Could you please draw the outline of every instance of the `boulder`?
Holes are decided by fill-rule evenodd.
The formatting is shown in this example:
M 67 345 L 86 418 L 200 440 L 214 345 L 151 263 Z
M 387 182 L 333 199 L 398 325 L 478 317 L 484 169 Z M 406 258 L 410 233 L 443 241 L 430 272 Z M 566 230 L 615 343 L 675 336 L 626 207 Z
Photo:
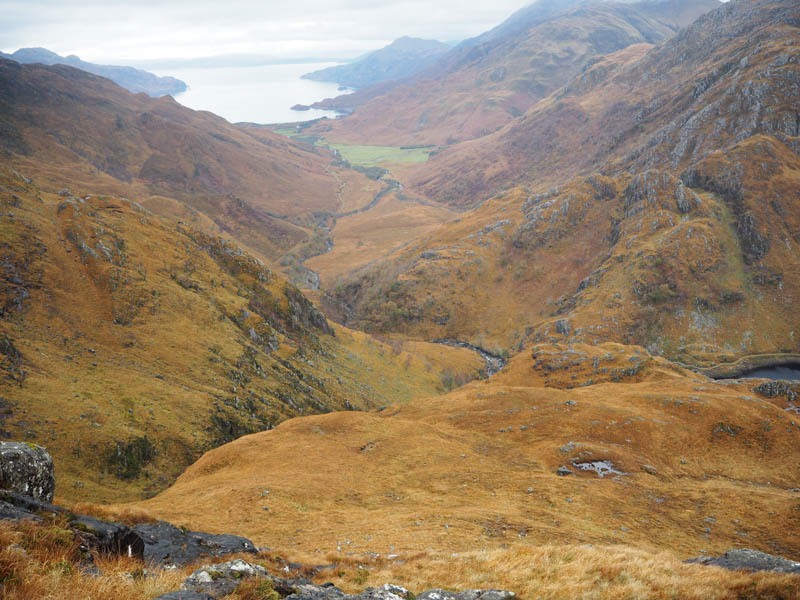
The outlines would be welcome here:
M 52 502 L 54 494 L 55 482 L 53 461 L 48 452 L 42 447 L 31 443 L 19 442 L 0 442 L 0 488 L 9 490 L 47 502 Z
M 777 556 L 750 549 L 734 549 L 726 552 L 721 556 L 717 557 L 703 556 L 686 560 L 685 562 L 721 567 L 730 570 L 767 571 L 785 573 L 800 574 L 800 563 Z
M 252 577 L 271 578 L 263 567 L 249 563 L 241 559 L 237 559 L 223 563 L 211 565 L 205 565 L 191 574 L 182 584 L 182 590 L 196 593 L 207 594 L 215 598 L 223 597 L 234 592 L 244 579 Z
M 176 527 L 169 523 L 160 521 L 155 523 L 150 523 L 137 525 L 133 531 L 143 540 L 144 546 L 143 554 L 145 561 L 151 564 L 166 564 L 178 566 L 184 566 L 204 556 L 221 556 L 237 553 L 256 553 L 256 547 L 250 540 L 239 536 L 223 534 L 213 534 L 189 531 Z

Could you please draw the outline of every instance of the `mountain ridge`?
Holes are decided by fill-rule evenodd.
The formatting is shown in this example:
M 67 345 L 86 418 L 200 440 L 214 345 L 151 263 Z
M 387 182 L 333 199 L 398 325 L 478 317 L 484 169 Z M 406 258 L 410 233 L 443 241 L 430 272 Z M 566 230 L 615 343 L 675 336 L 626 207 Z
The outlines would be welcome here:
M 167 76 L 158 76 L 146 71 L 127 66 L 102 65 L 86 62 L 74 55 L 63 57 L 44 48 L 21 48 L 13 53 L 7 54 L 0 52 L 0 57 L 16 61 L 23 64 L 38 63 L 47 65 L 62 64 L 74 67 L 87 72 L 110 79 L 119 85 L 134 93 L 142 92 L 154 97 L 178 94 L 187 90 L 187 85 L 182 81 L 176 78 Z
M 482 137 L 508 124 L 537 102 L 565 84 L 598 57 L 637 43 L 660 42 L 674 34 L 679 25 L 688 21 L 683 13 L 675 12 L 673 0 L 666 0 L 644 9 L 638 4 L 575 1 L 565 6 L 558 2 L 537 2 L 522 10 L 491 31 L 462 43 L 425 71 L 402 81 L 361 90 L 353 95 L 315 104 L 318 108 L 341 108 L 354 113 L 344 118 L 318 124 L 311 130 L 331 140 L 354 143 L 451 145 L 456 142 Z M 704 0 L 700 3 L 683 0 L 679 3 L 694 16 L 719 5 L 718 0 Z M 665 14 L 659 14 L 658 7 L 665 8 Z

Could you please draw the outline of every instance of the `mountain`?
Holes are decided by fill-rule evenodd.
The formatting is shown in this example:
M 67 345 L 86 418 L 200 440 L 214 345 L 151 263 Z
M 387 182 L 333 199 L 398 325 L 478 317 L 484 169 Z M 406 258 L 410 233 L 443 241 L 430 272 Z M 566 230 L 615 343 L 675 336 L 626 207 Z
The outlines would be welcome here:
M 781 136 L 797 136 L 793 110 L 797 97 L 792 83 L 796 70 L 790 57 L 793 50 L 791 40 L 796 32 L 790 7 L 784 3 L 768 4 L 773 10 L 738 2 L 728 4 L 700 18 L 694 25 L 652 52 L 637 56 L 632 49 L 605 58 L 570 82 L 562 90 L 531 108 L 524 116 L 490 137 L 441 151 L 410 181 L 430 197 L 456 203 L 473 202 L 513 183 L 536 181 L 545 186 L 575 174 L 587 174 L 616 159 L 608 172 L 662 166 L 679 171 L 707 153 L 760 132 Z M 769 108 L 763 105 L 758 93 L 752 92 L 764 77 Z M 756 51 L 749 47 L 748 33 L 763 42 Z M 786 48 L 767 42 L 772 35 L 784 40 Z M 449 185 L 458 172 L 458 186 Z
M 452 49 L 446 44 L 436 41 L 405 36 L 400 38 L 383 48 L 370 53 L 347 64 L 326 68 L 302 75 L 304 79 L 334 82 L 350 88 L 360 88 L 370 86 L 380 82 L 408 77 L 424 69 L 432 64 L 440 57 Z
M 482 205 L 377 262 L 331 285 L 325 306 L 328 314 L 344 323 L 377 332 L 393 331 L 424 339 L 457 338 L 496 352 L 520 350 L 533 342 L 629 342 L 686 364 L 703 367 L 764 353 L 798 353 L 795 331 L 800 325 L 792 300 L 800 291 L 797 264 L 800 167 L 796 110 L 800 100 L 796 2 L 732 2 L 704 16 L 673 39 L 641 55 L 629 50 L 603 60 L 498 133 L 439 153 L 416 173 L 420 188 L 442 201 L 460 203 L 478 200 L 492 188 L 509 186 Z
M 134 93 L 145 93 L 150 96 L 155 97 L 177 94 L 186 91 L 187 87 L 185 83 L 173 77 L 157 76 L 146 71 L 125 66 L 100 65 L 86 62 L 74 55 L 63 57 L 44 48 L 22 48 L 11 54 L 0 53 L 1 57 L 25 64 L 36 63 L 47 65 L 64 64 L 103 77 L 107 78 Z
M 45 444 L 58 465 L 58 495 L 68 499 L 119 500 L 150 495 L 163 488 L 205 451 L 248 433 L 267 429 L 292 416 L 335 410 L 365 409 L 450 389 L 454 382 L 477 377 L 485 362 L 470 350 L 393 340 L 381 341 L 330 323 L 294 286 L 229 240 L 203 233 L 184 223 L 158 217 L 134 201 L 107 194 L 53 192 L 4 166 L 0 178 L 0 436 Z
M 347 96 L 314 106 L 356 111 L 346 118 L 321 123 L 311 130 L 333 141 L 392 145 L 446 145 L 483 136 L 498 130 L 521 115 L 537 102 L 564 85 L 603 56 L 636 44 L 656 44 L 668 39 L 693 16 L 698 16 L 720 4 L 717 0 L 625 4 L 606 2 L 587 3 L 541 0 L 517 13 L 496 28 L 476 38 L 463 42 L 426 71 L 373 92 L 368 88 L 355 96 L 362 100 L 354 106 Z
M 108 80 L 68 66 L 23 65 L 0 58 L 0 147 L 5 153 L 3 161 L 56 186 L 67 186 L 133 198 L 155 211 L 191 221 L 213 232 L 228 232 L 266 260 L 275 260 L 289 249 L 310 237 L 308 230 L 290 219 L 316 211 L 336 212 L 340 203 L 335 177 L 329 169 L 331 154 L 305 144 L 300 145 L 267 130 L 239 128 L 210 113 L 185 108 L 168 96 L 156 99 L 127 91 Z

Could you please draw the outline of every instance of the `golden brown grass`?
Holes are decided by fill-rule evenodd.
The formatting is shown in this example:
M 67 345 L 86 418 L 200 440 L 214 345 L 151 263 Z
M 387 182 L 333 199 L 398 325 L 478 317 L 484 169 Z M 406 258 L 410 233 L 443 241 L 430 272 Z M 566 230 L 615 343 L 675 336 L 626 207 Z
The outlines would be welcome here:
M 430 233 L 443 223 L 453 218 L 456 213 L 446 207 L 428 206 L 411 199 L 399 199 L 395 193 L 385 197 L 371 210 L 338 219 L 333 231 L 334 246 L 331 251 L 305 261 L 306 266 L 319 273 L 324 287 L 330 288 L 342 274 L 358 269 L 364 265 L 383 257 L 412 240 Z
M 614 354 L 614 362 L 598 363 L 598 369 L 633 364 L 636 354 L 645 367 L 619 381 L 566 389 L 540 387 L 545 379 L 530 353 L 513 359 L 506 373 L 487 381 L 473 382 L 447 395 L 415 401 L 374 413 L 339 413 L 289 420 L 270 432 L 250 435 L 206 454 L 161 495 L 133 506 L 194 529 L 225 532 L 235 523 L 236 531 L 262 545 L 290 551 L 410 553 L 431 549 L 443 553 L 525 547 L 546 544 L 627 544 L 650 551 L 667 550 L 685 558 L 706 552 L 719 554 L 730 548 L 750 547 L 795 558 L 800 557 L 796 484 L 799 423 L 785 412 L 785 400 L 755 398 L 748 384 L 720 384 L 670 366 L 663 360 L 650 358 L 642 349 L 609 344 L 597 350 L 598 355 Z M 572 466 L 573 476 L 559 477 L 555 472 L 562 464 L 609 459 L 624 476 L 603 478 Z M 596 375 L 586 371 L 571 380 L 567 363 L 563 380 L 549 374 L 554 386 L 579 385 Z M 564 347 L 563 357 L 578 357 L 574 348 Z
M 435 588 L 455 590 L 496 588 L 514 591 L 521 599 L 576 600 L 696 600 L 773 599 L 794 600 L 800 597 L 800 576 L 763 573 L 732 572 L 721 569 L 684 564 L 668 552 L 647 552 L 624 546 L 545 546 L 525 546 L 511 550 L 471 551 L 450 555 L 431 553 L 391 560 L 360 557 L 355 560 L 332 560 L 336 565 L 331 580 L 348 592 L 360 591 L 364 585 L 376 586 L 389 582 L 401 585 L 416 593 Z
M 417 593 L 434 588 L 454 590 L 495 588 L 512 590 L 521 598 L 601 600 L 643 599 L 652 600 L 753 600 L 758 599 L 795 600 L 800 592 L 800 576 L 765 573 L 730 572 L 718 568 L 684 564 L 669 552 L 649 552 L 621 546 L 562 545 L 526 546 L 512 549 L 472 550 L 452 555 L 429 551 L 397 556 L 375 556 L 329 553 L 323 557 L 316 553 L 281 553 L 276 551 L 236 556 L 265 567 L 272 573 L 284 577 L 310 577 L 317 583 L 330 581 L 350 593 L 361 592 L 365 587 L 393 583 Z M 83 572 L 75 537 L 58 518 L 41 524 L 0 522 L 0 595 L 7 600 L 60 600 L 64 598 L 87 600 L 147 600 L 178 588 L 185 577 L 202 564 L 218 563 L 235 557 L 207 559 L 177 570 L 144 569 L 140 560 L 95 556 L 100 576 Z M 244 581 L 228 598 L 242 600 L 277 600 L 269 580 L 253 579 Z M 286 572 L 282 569 L 289 562 L 328 566 L 319 571 L 307 567 Z
M 86 600 L 148 600 L 166 592 L 178 589 L 185 574 L 180 570 L 169 571 L 153 570 L 145 574 L 141 561 L 124 557 L 110 558 L 97 555 L 94 562 L 103 575 L 93 576 L 82 572 L 78 539 L 61 521 L 55 520 L 40 525 L 28 521 L 14 524 L 4 521 L 0 522 L 0 594 L 5 600 L 62 600 L 66 598 Z
M 279 319 L 292 320 L 286 293 L 289 284 L 277 274 L 256 267 L 245 255 L 218 262 L 203 247 L 220 243 L 185 226 L 143 212 L 119 198 L 98 196 L 70 203 L 64 198 L 8 173 L 1 176 L 0 205 L 15 216 L 0 220 L 0 238 L 30 297 L 0 322 L 0 335 L 9 337 L 23 357 L 24 382 L 4 386 L 3 397 L 13 409 L 2 425 L 15 439 L 35 439 L 55 456 L 59 497 L 68 501 L 102 502 L 148 496 L 167 486 L 184 468 L 212 446 L 244 432 L 261 429 L 295 415 L 334 409 L 369 408 L 443 392 L 442 377 L 447 367 L 470 379 L 477 369 L 475 356 L 455 359 L 455 368 L 446 357 L 461 355 L 446 349 L 429 358 L 400 352 L 364 334 L 338 327 L 335 338 L 302 329 L 278 331 Z M 120 476 L 117 445 L 146 437 L 156 451 L 151 462 Z M 250 304 L 255 286 L 262 288 L 265 303 L 274 298 L 274 314 L 261 317 Z M 7 285 L 0 290 L 0 303 L 13 302 L 19 288 Z M 271 335 L 279 347 L 274 351 L 263 344 Z M 234 431 L 226 431 L 215 418 L 234 424 Z M 105 260 L 102 247 L 111 253 L 113 261 Z M 249 332 L 263 336 L 259 344 Z M 260 421 L 250 420 L 254 410 Z

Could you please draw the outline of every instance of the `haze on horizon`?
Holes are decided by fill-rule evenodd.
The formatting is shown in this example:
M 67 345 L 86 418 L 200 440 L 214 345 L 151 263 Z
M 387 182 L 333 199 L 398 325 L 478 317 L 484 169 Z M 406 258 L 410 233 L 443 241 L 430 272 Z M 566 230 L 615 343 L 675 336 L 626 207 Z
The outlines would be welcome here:
M 472 37 L 494 27 L 532 0 L 498 0 L 471 4 L 456 0 L 439 0 L 434 4 L 420 0 L 387 0 L 377 3 L 361 0 L 301 0 L 294 2 L 235 0 L 223 3 L 209 0 L 138 0 L 136 4 L 111 0 L 0 0 L 0 10 L 4 16 L 0 26 L 0 50 L 11 53 L 22 47 L 43 47 L 63 55 L 75 54 L 84 60 L 107 64 L 144 64 L 161 59 L 185 59 L 224 56 L 263 56 L 281 59 L 329 58 L 350 58 L 383 46 L 404 35 L 449 41 Z

